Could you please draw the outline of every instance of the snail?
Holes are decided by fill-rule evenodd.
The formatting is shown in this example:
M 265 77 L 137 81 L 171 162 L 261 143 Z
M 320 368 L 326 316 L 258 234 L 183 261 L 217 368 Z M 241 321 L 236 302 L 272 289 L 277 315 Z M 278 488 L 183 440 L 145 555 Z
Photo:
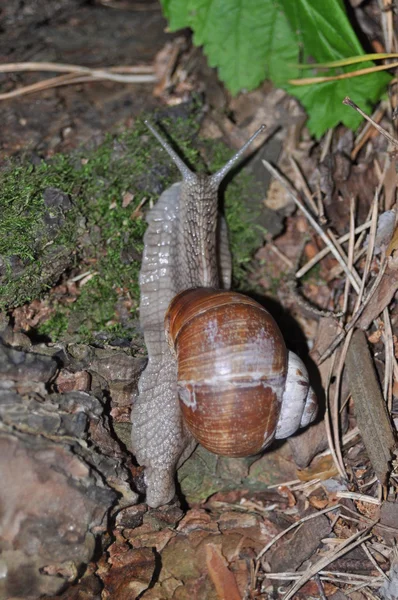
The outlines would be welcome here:
M 288 437 L 315 418 L 317 404 L 315 395 L 308 383 L 308 374 L 302 361 L 293 353 L 287 351 L 281 332 L 270 314 L 258 303 L 243 295 L 228 291 L 231 285 L 231 259 L 229 251 L 227 225 L 218 208 L 218 188 L 221 181 L 241 157 L 252 142 L 264 129 L 263 125 L 218 173 L 208 176 L 192 172 L 151 124 L 145 123 L 181 171 L 183 180 L 164 191 L 147 216 L 148 227 L 144 237 L 144 250 L 139 282 L 141 291 L 140 320 L 148 353 L 148 363 L 138 382 L 138 395 L 132 401 L 132 449 L 140 465 L 144 465 L 148 506 L 156 507 L 171 501 L 175 492 L 175 471 L 190 455 L 198 441 L 213 452 L 230 456 L 248 456 L 258 453 L 276 438 Z M 201 360 L 209 369 L 219 366 L 219 372 L 201 372 Z M 186 353 L 189 348 L 194 354 L 189 362 Z M 246 340 L 240 340 L 240 334 L 246 334 Z M 215 384 L 222 388 L 208 390 Z M 185 369 L 190 362 L 191 371 Z

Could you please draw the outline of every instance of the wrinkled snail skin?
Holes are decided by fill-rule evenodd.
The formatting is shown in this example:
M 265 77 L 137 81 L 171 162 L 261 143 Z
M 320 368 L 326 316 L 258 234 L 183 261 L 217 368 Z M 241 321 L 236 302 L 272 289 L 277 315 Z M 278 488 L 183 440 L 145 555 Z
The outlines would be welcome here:
M 147 125 L 180 170 L 183 180 L 167 189 L 147 216 L 148 227 L 144 237 L 144 250 L 139 282 L 141 290 L 140 320 L 148 353 L 148 363 L 139 380 L 137 397 L 132 400 L 132 447 L 139 464 L 144 465 L 148 506 L 156 507 L 171 501 L 175 492 L 174 479 L 176 470 L 188 457 L 198 441 L 212 452 L 229 456 L 246 456 L 258 453 L 270 444 L 275 437 L 285 437 L 314 420 L 316 412 L 316 397 L 308 385 L 308 376 L 304 366 L 297 356 L 287 350 L 278 326 L 263 307 L 246 296 L 227 291 L 231 283 L 231 260 L 226 222 L 218 213 L 218 187 L 222 179 L 240 158 L 252 141 L 265 127 L 260 128 L 221 170 L 209 177 L 192 173 L 152 126 Z
M 218 187 L 223 178 L 239 159 L 251 142 L 263 129 L 262 127 L 221 170 L 209 177 L 192 173 L 152 126 L 148 123 L 148 127 L 171 157 L 181 172 L 184 181 L 173 185 L 162 193 L 157 203 L 147 216 L 148 227 L 144 237 L 144 251 L 139 281 L 141 290 L 140 321 L 148 354 L 148 364 L 140 378 L 137 397 L 133 398 L 132 415 L 132 448 L 138 462 L 145 467 L 145 479 L 147 487 L 147 504 L 155 508 L 173 499 L 175 491 L 174 480 L 176 468 L 190 455 L 196 443 L 181 417 L 177 391 L 177 365 L 165 336 L 164 327 L 164 317 L 169 304 L 174 296 L 185 289 L 198 286 L 231 287 L 231 260 L 228 243 L 226 222 L 218 215 Z

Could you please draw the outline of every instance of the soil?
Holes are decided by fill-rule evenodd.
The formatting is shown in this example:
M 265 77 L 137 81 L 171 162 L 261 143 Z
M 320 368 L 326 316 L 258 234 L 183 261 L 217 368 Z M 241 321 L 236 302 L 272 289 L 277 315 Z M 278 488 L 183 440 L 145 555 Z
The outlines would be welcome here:
M 0 63 L 29 62 L 42 61 L 81 65 L 96 68 L 118 65 L 151 65 L 157 53 L 172 36 L 166 33 L 166 22 L 157 3 L 116 2 L 112 4 L 69 0 L 52 2 L 40 0 L 28 2 L 7 2 L 2 9 L 2 32 L 0 40 Z M 152 84 L 117 85 L 99 82 L 78 84 L 2 102 L 1 106 L 3 127 L 0 136 L 0 144 L 5 156 L 21 153 L 34 153 L 46 158 L 55 152 L 68 151 L 119 127 L 126 127 L 142 110 L 149 111 L 162 104 L 152 96 Z M 22 84 L 26 85 L 54 75 L 51 73 L 0 74 L 3 93 Z

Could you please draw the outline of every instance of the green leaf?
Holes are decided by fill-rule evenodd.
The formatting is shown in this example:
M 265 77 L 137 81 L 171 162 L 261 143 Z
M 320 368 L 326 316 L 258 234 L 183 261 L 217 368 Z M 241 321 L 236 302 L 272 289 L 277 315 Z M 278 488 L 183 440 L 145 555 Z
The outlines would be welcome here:
M 372 106 L 381 96 L 391 77 L 383 73 L 375 73 L 354 78 L 303 86 L 283 86 L 287 91 L 299 99 L 309 115 L 307 125 L 312 134 L 318 138 L 322 136 L 326 130 L 335 126 L 340 122 L 354 130 L 360 125 L 363 119 L 356 111 L 349 107 L 342 105 L 342 101 L 347 95 L 366 112 L 371 112 Z
M 190 0 L 162 0 L 161 2 L 163 9 L 164 14 L 169 22 L 169 27 L 171 31 L 176 31 L 176 30 L 191 26 L 189 19 L 190 7 L 191 3 Z
M 354 129 L 361 123 L 361 117 L 341 104 L 347 94 L 365 110 L 371 110 L 371 104 L 379 99 L 391 77 L 384 73 L 376 73 L 345 80 L 302 86 L 291 86 L 287 80 L 303 76 L 308 77 L 310 73 L 300 73 L 296 66 L 300 56 L 302 61 L 325 62 L 365 54 L 345 12 L 343 0 L 238 0 L 160 0 L 172 30 L 190 26 L 194 33 L 194 43 L 202 46 L 211 66 L 218 68 L 219 76 L 233 94 L 257 87 L 264 79 L 269 78 L 278 86 L 287 90 L 301 101 L 309 115 L 308 125 L 312 133 L 319 137 L 329 128 L 341 122 Z M 321 75 L 334 75 L 351 71 L 357 68 L 354 65 L 325 72 Z M 361 68 L 372 66 L 371 62 L 362 64 Z
M 341 0 L 328 0 L 324 3 L 317 0 L 279 0 L 298 42 L 302 47 L 306 57 L 311 56 L 319 62 L 323 62 L 364 53 L 360 43 L 353 30 L 346 14 Z
M 360 43 L 353 30 L 340 0 L 335 0 L 321 3 L 317 0 L 279 0 L 284 8 L 291 27 L 295 33 L 297 43 L 302 44 L 306 57 L 310 57 L 319 62 L 326 62 L 364 53 Z M 379 99 L 390 79 L 386 73 L 375 73 L 352 78 L 303 86 L 293 86 L 285 83 L 281 86 L 301 101 L 309 116 L 307 126 L 316 137 L 320 137 L 325 131 L 341 122 L 351 129 L 356 129 L 363 119 L 357 112 L 342 105 L 342 100 L 348 95 L 365 111 L 371 111 L 371 104 Z M 355 71 L 356 65 L 320 73 L 323 75 L 333 75 Z M 372 66 L 371 62 L 361 63 L 361 69 Z M 308 77 L 310 73 L 306 71 L 303 77 Z
M 211 66 L 218 67 L 219 76 L 234 95 L 242 89 L 251 90 L 258 86 L 264 79 L 269 78 L 277 82 L 297 76 L 298 71 L 294 66 L 298 61 L 298 48 L 288 22 L 277 0 L 186 0 L 162 0 L 163 9 L 168 19 L 172 30 L 189 26 L 194 30 L 194 44 L 203 46 Z
M 299 76 L 299 70 L 294 66 L 298 63 L 299 57 L 299 49 L 298 45 L 294 43 L 294 37 L 290 25 L 281 8 L 275 11 L 275 18 L 269 33 L 269 50 L 265 59 L 268 63 L 267 78 L 271 79 L 276 86 L 282 87 L 287 80 L 295 78 Z

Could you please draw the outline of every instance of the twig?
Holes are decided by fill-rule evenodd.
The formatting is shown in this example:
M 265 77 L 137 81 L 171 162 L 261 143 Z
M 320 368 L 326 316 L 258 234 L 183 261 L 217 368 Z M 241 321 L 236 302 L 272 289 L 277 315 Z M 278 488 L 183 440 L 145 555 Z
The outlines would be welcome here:
M 45 62 L 24 62 L 20 63 L 9 63 L 0 65 L 0 71 L 5 73 L 10 72 L 33 71 L 85 74 L 95 78 L 108 79 L 120 82 L 137 82 L 135 78 L 139 75 L 151 76 L 153 81 L 155 80 L 154 71 L 152 67 L 139 66 L 135 67 L 131 66 L 115 66 L 103 69 L 99 69 L 70 64 Z M 135 74 L 131 76 L 119 74 L 127 71 Z
M 383 579 L 370 575 L 364 575 L 346 572 L 321 570 L 317 573 L 322 581 L 333 581 L 341 583 L 353 583 L 353 579 L 363 583 L 366 585 L 370 585 L 377 580 L 378 585 L 383 584 Z M 263 574 L 265 579 L 298 580 L 303 574 L 303 572 L 290 572 L 272 572 Z M 345 581 L 349 578 L 349 582 Z
M 347 354 L 351 339 L 354 330 L 352 329 L 347 335 L 339 359 L 336 374 L 334 393 L 334 398 L 332 406 L 332 416 L 334 447 L 337 459 L 340 467 L 339 472 L 345 474 L 345 478 L 347 477 L 345 470 L 340 441 L 339 412 L 339 402 L 342 376 Z M 369 271 L 371 258 L 373 254 L 375 234 L 377 225 L 377 211 L 378 207 L 377 196 L 376 194 L 373 204 L 373 211 L 370 238 L 366 263 L 362 280 L 356 304 L 356 309 L 358 309 L 361 303 L 367 276 Z M 353 202 L 352 200 L 350 209 L 351 215 L 351 233 L 353 230 Z M 351 261 L 352 259 L 353 236 L 350 243 L 351 253 Z
M 299 492 L 297 491 L 304 492 L 308 489 L 314 488 L 314 489 L 318 488 L 322 480 L 318 478 L 316 478 L 305 482 L 301 482 L 300 484 L 294 485 L 290 488 L 292 492 Z
M 358 296 L 353 315 L 350 322 L 346 326 L 344 330 L 338 335 L 329 347 L 318 360 L 317 363 L 319 365 L 331 355 L 344 338 L 355 325 L 358 320 L 377 289 L 381 281 L 387 266 L 387 261 L 385 255 L 381 263 L 379 272 L 370 290 L 368 291 L 364 300 L 361 305 L 363 291 L 372 258 L 377 228 L 378 204 L 378 197 L 383 186 L 384 176 L 375 193 L 375 197 L 370 210 L 372 217 L 370 221 L 370 225 L 369 242 L 367 250 L 367 258 L 361 286 L 361 291 Z
M 330 128 L 327 132 L 324 139 L 324 144 L 323 142 L 321 154 L 319 161 L 321 163 L 323 163 L 329 151 L 332 140 L 334 129 Z
M 291 260 L 284 254 L 280 251 L 278 247 L 270 240 L 267 241 L 268 246 L 272 252 L 274 252 L 286 265 L 289 269 L 290 271 L 293 267 L 293 264 Z
M 361 546 L 370 561 L 375 568 L 381 575 L 385 580 L 389 581 L 389 578 L 383 571 L 380 567 L 371 553 L 366 543 L 365 542 L 361 544 Z
M 63 75 L 37 82 L 33 84 L 16 89 L 9 92 L 0 93 L 0 100 L 4 100 L 19 96 L 37 92 L 59 86 L 72 84 L 70 83 L 76 84 L 80 78 L 79 78 L 73 73 Z M 84 80 L 93 80 L 85 75 Z
M 318 208 L 317 213 L 319 221 L 321 225 L 325 225 L 327 222 L 327 218 L 325 217 L 325 213 L 323 199 L 321 189 L 320 187 L 319 176 L 316 182 L 316 188 L 317 210 Z
M 333 232 L 329 227 L 327 233 L 329 237 L 334 244 L 340 255 L 344 263 L 345 264 L 355 280 L 358 288 L 354 288 L 357 294 L 359 293 L 360 283 L 361 283 L 361 279 L 357 271 L 354 267 L 349 267 L 348 264 L 349 260 L 347 255 L 342 247 L 338 242 L 337 238 Z M 341 269 L 341 264 L 336 267 Z
M 330 251 L 341 265 L 343 269 L 351 281 L 353 287 L 358 293 L 359 287 L 355 279 L 340 255 L 338 251 L 329 238 L 305 206 L 299 199 L 283 176 L 267 161 L 263 160 L 262 162 L 267 170 L 283 185 L 290 196 L 306 217 L 312 226 L 325 243 L 330 249 Z
M 383 311 L 384 329 L 384 335 L 383 335 L 385 347 L 385 373 L 383 389 L 384 398 L 386 402 L 390 415 L 392 410 L 392 390 L 393 368 L 394 349 L 393 336 L 390 317 L 388 307 L 385 307 Z
M 353 492 L 352 492 L 339 491 L 335 494 L 337 498 L 347 498 L 358 501 L 372 504 L 379 505 L 381 504 L 380 500 L 371 496 Z
M 257 562 L 279 539 L 280 539 L 286 534 L 293 529 L 305 522 L 327 513 L 338 508 L 342 507 L 341 503 L 334 506 L 328 507 L 316 513 L 304 517 L 280 533 L 267 544 L 259 553 L 256 558 Z
M 324 588 L 320 578 L 319 574 L 316 574 L 314 577 L 316 583 L 319 591 L 321 600 L 327 600 L 327 598 L 325 594 Z
M 353 328 L 376 291 L 384 275 L 385 270 L 388 262 L 384 260 L 380 267 L 380 270 L 371 288 L 367 294 L 362 304 L 354 314 L 351 320 L 347 325 L 343 331 L 338 335 L 329 347 L 317 361 L 318 366 L 325 360 L 333 353 L 336 348 L 342 341 L 349 332 Z
M 384 137 L 390 141 L 393 145 L 398 147 L 398 141 L 392 136 L 383 128 L 364 112 L 348 97 L 343 100 L 343 104 L 344 104 L 353 108 L 375 127 Z
M 343 461 L 337 454 L 335 444 L 335 438 L 333 434 L 333 429 L 332 425 L 333 413 L 331 409 L 330 396 L 330 389 L 335 363 L 337 356 L 333 355 L 331 363 L 328 371 L 327 384 L 325 390 L 325 399 L 326 401 L 325 414 L 324 418 L 328 444 L 334 463 L 340 475 L 343 479 L 347 479 L 347 473 L 346 473 Z
M 320 251 L 309 261 L 296 273 L 296 278 L 301 278 L 305 274 L 323 258 L 329 254 L 330 250 L 329 245 Z M 368 221 L 354 229 L 354 233 L 357 234 L 367 230 L 370 226 L 371 222 L 369 219 Z M 350 232 L 342 236 L 338 239 L 339 245 L 349 240 L 350 236 Z
M 365 514 L 360 514 L 346 506 L 344 506 L 344 511 L 355 515 L 355 518 L 349 517 L 345 514 L 341 514 L 340 517 L 345 520 L 352 520 L 358 522 L 367 523 L 370 527 L 370 525 L 374 526 L 374 521 L 364 515 Z M 385 525 L 378 523 L 377 526 L 378 530 L 390 532 L 396 537 L 397 535 L 398 528 Z
M 381 71 L 388 70 L 392 69 L 398 66 L 398 62 L 389 64 L 374 66 L 344 73 L 334 76 L 316 77 L 297 79 L 290 79 L 288 83 L 299 86 L 313 84 L 317 84 L 326 82 L 342 80 L 369 74 Z
M 373 133 L 373 123 L 374 122 L 379 123 L 383 117 L 385 113 L 385 108 L 381 102 L 381 106 L 376 109 L 371 118 L 372 122 L 367 122 L 358 135 L 355 141 L 353 149 L 349 157 L 354 161 L 362 147 L 363 147 Z
M 339 318 L 343 314 L 340 312 L 336 312 L 318 308 L 312 305 L 305 296 L 302 296 L 299 291 L 297 285 L 297 280 L 295 276 L 295 272 L 298 268 L 301 258 L 301 256 L 307 242 L 306 236 L 304 236 L 301 246 L 297 253 L 297 258 L 293 267 L 292 271 L 287 280 L 287 284 L 298 305 L 302 307 L 312 314 L 321 317 L 330 317 Z
M 354 199 L 351 195 L 350 200 L 350 229 L 349 233 L 350 235 L 349 239 L 348 252 L 348 267 L 351 271 L 353 267 L 354 252 L 355 238 L 355 213 L 354 215 L 355 208 L 355 204 Z M 350 288 L 350 281 L 346 278 L 344 292 L 343 308 L 342 310 L 343 314 L 347 313 Z
M 354 56 L 327 62 L 323 63 L 303 63 L 296 65 L 295 64 L 296 68 L 303 70 L 325 68 L 330 69 L 330 68 L 346 66 L 375 60 L 382 60 L 389 59 L 398 58 L 398 53 L 384 52 L 386 53 L 379 52 L 364 55 Z M 385 0 L 385 4 L 391 1 L 389 0 Z M 381 11 L 385 12 L 382 6 Z M 385 6 L 387 9 L 387 4 Z
M 116 66 L 105 70 L 91 69 L 87 67 L 54 63 L 10 63 L 5 65 L 0 65 L 0 72 L 34 71 L 36 70 L 58 72 L 64 72 L 64 75 L 59 76 L 47 79 L 0 94 L 0 100 L 4 100 L 60 86 L 101 80 L 105 79 L 122 83 L 151 83 L 157 81 L 152 68 L 143 67 L 128 67 Z M 137 74 L 127 75 L 117 74 L 125 72 Z
M 71 282 L 77 282 L 81 280 L 86 278 L 87 276 L 92 275 L 92 271 L 86 271 L 82 273 L 81 273 L 70 279 L 68 280 Z M 94 273 L 97 274 L 99 273 Z
M 317 217 L 318 215 L 318 209 L 307 183 L 301 170 L 295 159 L 290 155 L 290 161 L 293 168 L 301 183 L 302 189 L 309 205 L 312 210 Z
M 339 471 L 344 473 L 344 478 L 348 479 L 344 464 L 340 439 L 340 418 L 339 402 L 341 394 L 341 384 L 345 361 L 352 333 L 351 331 L 347 336 L 339 357 L 334 385 L 334 398 L 332 406 L 333 411 L 332 414 L 333 431 L 335 452 L 340 465 Z
M 372 486 L 374 486 L 372 485 L 378 482 L 376 474 L 374 477 L 373 477 L 369 480 L 365 482 L 358 481 L 358 487 L 363 490 Z
M 393 23 L 393 4 L 388 0 L 379 0 L 378 3 L 381 23 L 383 35 L 383 39 L 385 48 L 388 52 L 392 51 L 393 36 L 394 32 Z
M 378 191 L 376 190 L 372 205 L 372 210 L 371 225 L 369 235 L 368 248 L 364 270 L 361 285 L 356 304 L 354 311 L 359 309 L 362 302 L 362 299 L 372 259 L 374 250 L 377 227 L 378 217 Z
M 372 533 L 366 534 L 370 527 L 364 532 L 360 531 L 356 533 L 348 539 L 338 548 L 330 551 L 315 564 L 310 566 L 297 582 L 293 585 L 288 593 L 284 596 L 284 600 L 288 600 L 293 597 L 296 592 L 310 579 L 317 573 L 329 564 L 342 556 L 371 537 L 372 537 Z M 375 525 L 373 522 L 371 526 Z
M 281 487 L 288 487 L 293 485 L 302 483 L 301 480 L 297 479 L 296 480 L 292 480 L 285 482 L 278 483 L 276 484 L 268 485 L 266 489 L 268 490 L 273 489 L 275 489 Z

